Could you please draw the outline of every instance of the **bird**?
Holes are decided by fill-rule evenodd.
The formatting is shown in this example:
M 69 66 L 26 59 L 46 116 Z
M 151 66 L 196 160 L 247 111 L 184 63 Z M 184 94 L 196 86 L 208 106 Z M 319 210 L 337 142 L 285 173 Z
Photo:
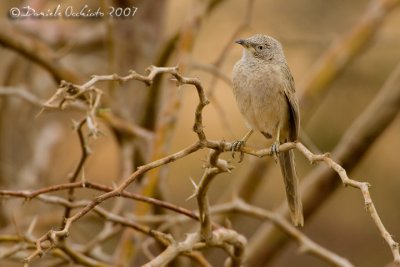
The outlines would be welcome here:
M 254 131 L 258 131 L 265 137 L 273 141 L 271 148 L 272 153 L 279 163 L 284 180 L 287 199 L 292 223 L 296 226 L 304 226 L 303 212 L 298 180 L 295 167 L 293 150 L 279 152 L 279 145 L 286 142 L 295 142 L 298 138 L 300 126 L 300 117 L 298 101 L 295 95 L 295 83 L 287 63 L 281 43 L 269 35 L 257 34 L 245 39 L 240 39 L 235 42 L 243 47 L 243 54 L 233 67 L 232 76 L 233 92 L 240 111 L 250 131 L 242 139 L 234 142 L 232 147 L 233 151 L 238 151 L 246 142 Z

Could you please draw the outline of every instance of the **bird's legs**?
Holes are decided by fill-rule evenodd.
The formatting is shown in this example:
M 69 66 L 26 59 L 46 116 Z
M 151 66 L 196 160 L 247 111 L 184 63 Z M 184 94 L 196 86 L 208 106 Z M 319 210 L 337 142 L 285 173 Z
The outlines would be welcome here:
M 280 129 L 278 128 L 276 139 L 272 145 L 271 146 L 271 157 L 272 155 L 276 163 L 278 161 L 278 157 L 280 150 L 279 152 L 280 140 L 279 142 L 280 134 Z
M 240 150 L 245 144 L 249 138 L 252 134 L 253 132 L 253 128 L 246 133 L 246 135 L 240 140 L 236 140 L 238 141 L 233 142 L 231 150 L 232 152 L 232 156 L 234 159 L 235 152 Z M 244 157 L 244 153 L 242 152 L 240 152 L 240 156 L 239 161 L 240 163 L 242 161 Z

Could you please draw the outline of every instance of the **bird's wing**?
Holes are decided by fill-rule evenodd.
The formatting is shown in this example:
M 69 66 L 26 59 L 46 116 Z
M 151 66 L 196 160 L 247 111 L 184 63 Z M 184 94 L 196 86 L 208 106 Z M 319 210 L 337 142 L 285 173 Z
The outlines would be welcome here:
M 284 91 L 290 110 L 290 124 L 289 137 L 290 141 L 295 141 L 298 137 L 300 124 L 300 120 L 299 107 L 297 99 L 295 96 L 295 85 L 294 80 L 289 69 L 287 65 L 285 64 L 282 69 L 286 79 L 283 79 L 286 81 L 284 85 Z

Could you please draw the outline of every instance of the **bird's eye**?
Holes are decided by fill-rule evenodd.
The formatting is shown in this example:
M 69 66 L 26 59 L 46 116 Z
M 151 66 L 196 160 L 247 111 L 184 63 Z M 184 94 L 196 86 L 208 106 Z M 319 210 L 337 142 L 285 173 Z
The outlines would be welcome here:
M 263 50 L 264 47 L 260 45 L 258 47 L 259 50 Z

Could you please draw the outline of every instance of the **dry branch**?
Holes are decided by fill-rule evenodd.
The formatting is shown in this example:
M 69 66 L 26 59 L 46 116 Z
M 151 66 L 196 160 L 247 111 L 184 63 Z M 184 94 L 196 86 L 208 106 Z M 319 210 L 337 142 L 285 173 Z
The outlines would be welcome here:
M 278 227 L 293 239 L 299 243 L 299 250 L 303 253 L 309 253 L 335 266 L 342 267 L 354 267 L 348 260 L 319 245 L 313 241 L 304 234 L 283 217 L 278 214 L 249 204 L 240 199 L 234 199 L 232 202 L 213 207 L 213 213 L 217 213 L 236 212 L 261 219 L 268 220 Z
M 0 31 L 0 44 L 12 49 L 23 55 L 29 59 L 45 68 L 53 77 L 57 83 L 61 82 L 63 80 L 71 81 L 76 83 L 79 82 L 80 78 L 77 74 L 66 68 L 59 63 L 57 55 L 54 51 L 45 44 L 39 40 L 32 37 L 29 37 L 20 33 L 18 29 L 13 25 L 9 23 L 4 22 Z
M 16 87 L 0 87 L 0 95 L 5 96 L 11 96 L 20 98 L 34 106 L 41 107 L 43 106 L 44 102 L 44 101 L 37 97 L 37 96 L 22 88 Z
M 88 108 L 87 115 L 78 128 L 78 135 L 82 138 L 81 143 L 83 154 L 70 183 L 52 186 L 32 191 L 14 191 L 0 190 L 0 197 L 22 197 L 28 199 L 37 198 L 41 201 L 66 207 L 78 211 L 66 219 L 63 227 L 59 230 L 50 230 L 45 234 L 35 240 L 31 239 L 30 244 L 35 243 L 35 250 L 26 259 L 27 264 L 47 252 L 59 249 L 72 260 L 90 267 L 92 263 L 85 258 L 79 260 L 80 254 L 71 254 L 65 243 L 60 241 L 67 238 L 74 223 L 90 212 L 95 212 L 105 220 L 126 227 L 132 228 L 154 238 L 168 247 L 145 266 L 164 266 L 180 255 L 190 255 L 195 259 L 192 251 L 200 250 L 209 247 L 222 247 L 229 256 L 225 266 L 241 266 L 244 258 L 244 250 L 247 239 L 234 230 L 213 226 L 210 206 L 208 201 L 207 192 L 211 182 L 219 173 L 230 172 L 232 166 L 226 161 L 219 158 L 221 153 L 232 150 L 232 143 L 221 141 L 208 140 L 204 131 L 202 113 L 203 109 L 208 103 L 204 90 L 199 80 L 182 76 L 176 67 L 157 67 L 151 66 L 147 77 L 132 71 L 128 76 L 108 75 L 94 77 L 83 85 L 65 84 L 61 87 L 46 105 L 52 106 L 52 102 L 58 102 L 55 106 L 65 103 L 85 100 Z M 83 138 L 82 127 L 84 122 L 88 123 L 90 117 L 93 129 L 96 130 L 96 110 L 99 105 L 101 93 L 94 85 L 99 81 L 125 81 L 135 80 L 150 84 L 156 77 L 163 73 L 173 76 L 178 86 L 189 84 L 195 87 L 199 99 L 195 112 L 193 130 L 197 136 L 198 141 L 182 150 L 138 167 L 131 175 L 112 188 L 84 181 L 74 182 L 81 171 L 87 156 L 86 144 Z M 198 203 L 199 215 L 163 201 L 130 193 L 124 190 L 139 177 L 151 170 L 155 169 L 185 157 L 192 153 L 205 148 L 211 149 L 205 168 L 204 174 L 200 182 L 196 187 L 195 195 Z M 172 236 L 139 224 L 124 217 L 106 210 L 98 206 L 107 200 L 118 197 L 129 198 L 153 204 L 179 213 L 199 221 L 200 225 L 198 231 L 188 234 L 186 240 L 178 242 Z M 369 194 L 368 184 L 350 179 L 343 168 L 327 155 L 315 155 L 300 143 L 283 143 L 279 148 L 280 152 L 295 148 L 302 153 L 310 162 L 323 161 L 341 177 L 342 183 L 359 189 L 362 193 L 366 207 L 386 242 L 391 248 L 395 262 L 400 262 L 398 245 L 384 227 Z M 326 250 L 322 249 L 286 225 L 287 223 L 267 215 L 271 213 L 252 208 L 253 212 L 276 223 L 290 235 L 302 243 L 303 247 L 327 261 L 342 266 L 351 266 L 347 261 Z M 383 110 L 383 114 L 374 111 L 376 107 L 381 108 L 380 104 L 371 108 L 372 115 L 377 117 L 385 123 L 389 123 L 400 105 L 400 90 L 391 90 L 399 84 L 400 66 L 394 78 L 390 79 L 383 95 L 377 98 L 377 102 L 390 101 L 387 106 L 390 112 Z M 75 188 L 86 188 L 105 192 L 88 201 L 74 201 L 71 193 L 67 199 L 46 194 L 66 189 L 73 193 Z M 259 157 L 272 155 L 270 148 L 257 150 L 250 147 L 242 147 L 241 152 Z M 381 132 L 375 128 L 369 127 L 376 135 Z M 242 205 L 240 209 L 244 212 L 250 207 Z M 392 105 L 397 105 L 395 110 Z
M 172 242 L 170 246 L 163 252 L 150 262 L 143 266 L 165 266 L 174 259 L 181 254 L 193 251 L 193 250 L 206 247 L 221 246 L 225 249 L 230 257 L 226 262 L 225 266 L 240 267 L 243 261 L 244 251 L 246 243 L 246 238 L 242 236 L 235 231 L 223 228 L 212 230 L 210 209 L 207 194 L 211 181 L 215 178 L 217 174 L 224 172 L 229 172 L 232 168 L 225 160 L 219 159 L 219 156 L 223 150 L 212 150 L 210 153 L 205 170 L 200 182 L 196 186 L 194 195 L 197 199 L 198 206 L 199 210 L 200 228 L 197 232 L 187 234 L 187 238 L 182 242 Z
M 91 80 L 82 85 L 64 84 L 62 86 L 48 102 L 47 106 L 53 107 L 60 106 L 67 101 L 78 100 L 78 97 L 83 96 L 89 101 L 89 114 L 93 114 L 98 105 L 100 92 L 93 85 L 99 81 L 121 81 L 136 80 L 141 81 L 147 84 L 151 84 L 154 78 L 161 73 L 167 73 L 171 75 L 175 78 L 178 85 L 183 84 L 189 84 L 194 85 L 199 97 L 199 103 L 195 111 L 195 122 L 192 130 L 198 135 L 199 141 L 193 145 L 181 151 L 140 167 L 129 177 L 124 180 L 112 191 L 101 195 L 95 198 L 87 205 L 82 209 L 71 217 L 65 218 L 65 223 L 63 228 L 57 231 L 51 230 L 46 234 L 37 239 L 36 244 L 36 251 L 27 258 L 28 263 L 43 253 L 42 244 L 48 242 L 57 243 L 59 238 L 64 238 L 69 235 L 69 230 L 73 222 L 79 219 L 101 203 L 111 198 L 120 196 L 129 185 L 139 176 L 150 170 L 178 159 L 196 151 L 201 148 L 206 140 L 202 123 L 202 110 L 208 103 L 203 89 L 199 80 L 192 78 L 185 78 L 178 73 L 177 67 L 165 68 L 167 67 L 155 67 L 153 66 L 149 68 L 149 74 L 146 76 L 140 75 L 133 71 L 127 76 L 121 77 L 117 75 L 93 76 Z M 85 96 L 85 94 L 94 92 L 95 97 Z M 55 101 L 59 103 L 56 105 L 52 105 Z

